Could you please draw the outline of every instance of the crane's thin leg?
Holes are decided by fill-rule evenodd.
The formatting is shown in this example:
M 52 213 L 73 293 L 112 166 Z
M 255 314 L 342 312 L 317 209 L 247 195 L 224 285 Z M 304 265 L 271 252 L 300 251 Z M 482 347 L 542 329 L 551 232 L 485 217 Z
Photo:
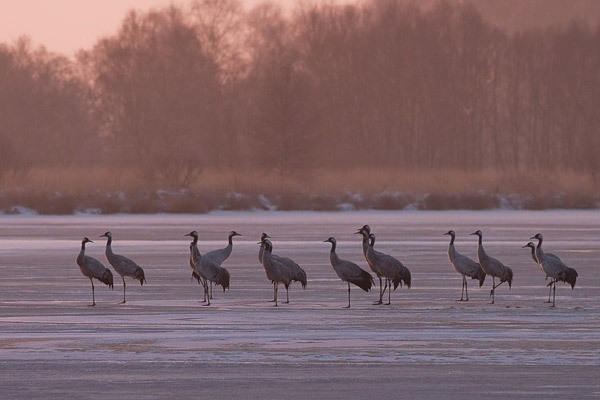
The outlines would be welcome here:
M 468 284 L 465 276 L 463 274 L 463 281 L 465 290 L 466 300 L 464 301 L 469 301 L 468 294 Z M 461 295 L 461 300 L 462 298 L 462 293 Z
M 119 304 L 122 304 L 126 303 L 126 299 L 125 295 L 126 289 L 126 284 L 123 276 L 122 275 L 123 287 L 123 301 Z
M 551 307 L 555 308 L 555 297 L 556 283 L 556 279 L 554 279 L 553 282 L 554 282 L 552 287 L 553 289 L 553 296 L 552 305 Z
M 493 288 L 491 292 L 492 298 L 492 303 L 490 304 L 494 304 L 494 297 L 495 289 L 505 282 L 506 281 L 499 281 L 501 282 L 497 285 L 494 285 L 495 281 L 494 276 L 493 279 Z
M 348 281 L 348 305 L 345 307 L 343 308 L 350 308 L 350 284 Z
M 210 306 L 210 304 L 209 287 L 211 283 L 210 281 L 206 280 L 203 286 L 206 300 L 206 304 L 203 304 L 203 306 Z
M 273 300 L 269 301 L 272 302 L 276 302 L 277 300 L 277 293 L 275 283 L 274 284 L 274 289 L 273 296 Z
M 550 300 L 552 292 L 552 285 L 554 280 L 550 280 L 552 281 L 547 285 L 549 287 L 549 291 L 548 300 L 547 299 L 546 303 L 551 303 L 551 300 Z
M 210 289 L 210 293 L 209 298 L 212 299 L 213 299 L 213 284 L 211 281 L 209 285 Z
M 96 305 L 95 300 L 95 296 L 94 285 L 91 277 L 90 280 L 92 286 L 93 302 L 92 304 L 88 304 L 88 306 L 94 306 Z
M 373 304 L 378 305 L 383 304 L 383 302 L 382 300 L 385 293 L 388 288 L 388 282 L 387 277 L 384 281 L 384 282 L 383 286 L 381 283 L 381 277 L 379 277 L 380 281 L 380 286 L 381 284 L 382 286 L 382 291 L 381 290 L 379 301 Z
M 384 293 L 383 289 L 383 285 L 381 276 L 378 276 L 380 285 L 379 286 L 379 297 L 378 301 L 377 301 L 372 304 L 377 305 L 382 304 L 382 298 Z
M 387 283 L 386 285 L 388 289 L 388 303 L 387 301 L 386 305 L 391 305 L 391 287 L 392 283 L 390 279 L 388 277 L 386 281 Z
M 278 287 L 277 283 L 274 283 L 274 287 L 275 301 L 275 305 L 273 306 L 278 307 L 277 298 L 278 291 Z
M 289 304 L 289 286 L 290 285 L 286 286 L 286 302 L 284 303 Z

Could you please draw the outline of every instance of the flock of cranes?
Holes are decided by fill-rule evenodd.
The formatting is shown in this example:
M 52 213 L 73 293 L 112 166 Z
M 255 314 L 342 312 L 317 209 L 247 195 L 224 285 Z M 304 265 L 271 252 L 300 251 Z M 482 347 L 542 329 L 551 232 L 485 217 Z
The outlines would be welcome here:
M 495 290 L 506 281 L 511 288 L 513 277 L 513 270 L 486 253 L 482 243 L 483 233 L 479 230 L 470 235 L 478 235 L 477 262 L 459 253 L 454 246 L 456 233 L 452 229 L 444 234 L 450 236 L 448 251 L 448 257 L 453 269 L 462 276 L 461 301 L 468 301 L 467 277 L 478 280 L 480 288 L 489 274 L 492 278 L 491 304 L 495 304 Z M 183 236 L 191 237 L 189 263 L 193 276 L 203 288 L 203 304 L 209 307 L 212 296 L 212 285 L 221 286 L 224 291 L 229 288 L 230 274 L 221 264 L 231 255 L 233 247 L 233 237 L 242 235 L 232 230 L 228 235 L 228 245 L 224 248 L 201 254 L 198 248 L 198 231 L 193 231 Z M 374 249 L 376 238 L 367 224 L 355 232 L 362 236 L 362 251 L 369 268 L 379 281 L 379 297 L 373 304 L 382 304 L 386 290 L 389 296 L 386 305 L 391 304 L 391 291 L 400 286 L 411 287 L 411 273 L 398 259 Z M 289 288 L 292 282 L 298 282 L 306 289 L 307 281 L 306 272 L 292 259 L 273 254 L 273 245 L 268 234 L 263 233 L 259 242 L 258 260 L 262 264 L 267 278 L 273 285 L 273 301 L 278 307 L 278 286 L 283 285 L 286 290 L 286 303 L 289 303 Z M 565 282 L 574 288 L 578 275 L 576 271 L 563 263 L 558 256 L 550 253 L 544 253 L 542 249 L 543 235 L 539 233 L 529 239 L 537 239 L 538 245 L 530 242 L 523 246 L 531 248 L 532 257 L 545 275 L 551 279 L 549 284 L 550 290 L 547 303 L 551 303 L 555 307 L 556 282 Z M 323 242 L 331 243 L 330 260 L 331 266 L 340 279 L 348 284 L 348 305 L 344 308 L 350 308 L 351 283 L 367 292 L 373 288 L 375 282 L 371 273 L 363 269 L 353 262 L 340 258 L 336 252 L 336 238 L 330 237 Z M 109 263 L 123 280 L 123 303 L 127 302 L 125 277 L 133 278 L 143 285 L 146 281 L 143 269 L 130 259 L 112 252 L 112 233 L 109 231 L 100 236 L 107 238 L 105 254 Z M 96 304 L 93 278 L 113 288 L 113 273 L 99 261 L 85 254 L 85 243 L 94 243 L 85 236 L 82 241 L 81 249 L 76 261 L 83 275 L 89 278 L 92 286 L 92 307 Z M 496 277 L 500 281 L 496 285 Z

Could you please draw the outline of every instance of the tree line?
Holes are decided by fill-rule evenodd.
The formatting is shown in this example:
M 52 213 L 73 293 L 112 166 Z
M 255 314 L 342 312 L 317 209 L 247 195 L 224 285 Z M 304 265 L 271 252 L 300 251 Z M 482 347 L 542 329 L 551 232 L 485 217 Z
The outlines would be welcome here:
M 25 172 L 33 168 L 105 166 L 134 171 L 141 179 L 186 187 L 195 182 L 204 168 L 262 169 L 286 177 L 317 169 L 340 169 L 365 166 L 409 170 L 429 169 L 482 170 L 521 174 L 531 170 L 552 173 L 565 170 L 600 178 L 600 30 L 575 21 L 567 26 L 507 33 L 487 22 L 474 5 L 443 1 L 426 8 L 399 0 L 374 0 L 358 5 L 302 4 L 289 13 L 268 2 L 246 11 L 238 0 L 196 0 L 187 5 L 127 13 L 117 33 L 100 39 L 93 48 L 80 51 L 75 61 L 36 47 L 26 39 L 0 46 L 0 174 Z

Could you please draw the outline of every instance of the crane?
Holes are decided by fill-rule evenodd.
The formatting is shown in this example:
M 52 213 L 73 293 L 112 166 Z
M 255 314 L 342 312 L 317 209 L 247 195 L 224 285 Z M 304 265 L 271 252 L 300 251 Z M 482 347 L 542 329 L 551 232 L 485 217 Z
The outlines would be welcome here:
M 105 284 L 112 290 L 114 288 L 113 283 L 113 276 L 110 270 L 105 267 L 100 261 L 92 257 L 85 255 L 85 247 L 86 243 L 94 243 L 88 237 L 84 237 L 82 241 L 81 249 L 76 259 L 76 261 L 83 275 L 89 278 L 92 286 L 93 303 L 88 306 L 95 306 L 95 292 L 93 278 L 96 279 Z
M 127 303 L 125 295 L 126 289 L 126 285 L 124 277 L 130 277 L 139 281 L 142 286 L 146 281 L 145 275 L 143 269 L 130 259 L 124 256 L 113 253 L 111 243 L 112 245 L 112 233 L 108 231 L 99 237 L 107 237 L 107 240 L 105 254 L 108 261 L 118 274 L 122 277 L 123 285 L 123 300 L 121 304 Z
M 479 287 L 483 285 L 486 275 L 479 263 L 476 262 L 470 258 L 459 253 L 455 248 L 454 243 L 456 234 L 454 230 L 450 230 L 443 235 L 449 235 L 451 238 L 448 249 L 448 258 L 454 270 L 462 275 L 462 280 L 461 297 L 459 301 L 463 301 L 463 292 L 467 295 L 465 301 L 469 301 L 466 276 L 468 276 L 479 281 Z
M 471 235 L 478 235 L 478 246 L 477 250 L 478 260 L 481 267 L 486 274 L 492 276 L 493 282 L 493 286 L 490 295 L 492 298 L 491 304 L 495 304 L 495 289 L 503 283 L 507 281 L 510 289 L 512 284 L 513 274 L 512 269 L 506 266 L 498 260 L 492 257 L 488 256 L 483 247 L 482 242 L 482 233 L 480 229 L 475 232 L 471 233 Z M 500 279 L 500 283 L 496 286 L 495 281 L 496 276 Z
M 348 288 L 348 304 L 345 308 L 350 308 L 350 290 L 351 292 L 350 283 L 351 283 L 359 287 L 366 292 L 370 290 L 374 284 L 371 274 L 361 268 L 356 264 L 350 261 L 344 260 L 339 258 L 336 252 L 336 240 L 333 236 L 323 241 L 331 243 L 330 262 L 335 272 L 342 281 L 347 282 Z

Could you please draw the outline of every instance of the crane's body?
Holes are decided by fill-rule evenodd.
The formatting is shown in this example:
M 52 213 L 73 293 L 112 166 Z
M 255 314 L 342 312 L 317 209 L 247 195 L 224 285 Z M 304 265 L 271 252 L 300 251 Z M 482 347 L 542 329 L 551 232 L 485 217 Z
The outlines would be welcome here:
M 483 285 L 486 275 L 479 263 L 476 262 L 470 258 L 459 253 L 455 248 L 454 243 L 456 234 L 452 229 L 444 234 L 451 236 L 451 238 L 448 249 L 448 258 L 454 270 L 462 276 L 462 284 L 460 301 L 468 301 L 467 276 L 479 281 L 479 287 Z M 463 291 L 466 295 L 466 299 L 463 300 Z
M 336 252 L 336 240 L 333 236 L 324 241 L 331 243 L 330 260 L 332 267 L 338 276 L 342 281 L 347 282 L 348 288 L 348 305 L 344 308 L 350 308 L 350 285 L 351 283 L 359 287 L 366 292 L 370 290 L 374 284 L 372 276 L 366 271 L 361 268 L 355 263 L 339 258 Z
M 529 239 L 537 239 L 538 243 L 535 249 L 535 255 L 539 265 L 542 270 L 551 280 L 548 285 L 553 294 L 552 307 L 555 307 L 555 300 L 556 282 L 561 281 L 570 284 L 571 288 L 574 288 L 578 274 L 575 269 L 569 267 L 557 256 L 551 253 L 544 253 L 542 247 L 543 237 L 541 233 L 539 233 Z M 548 301 L 550 303 L 550 293 Z
M 136 264 L 133 260 L 121 255 L 115 254 L 112 249 L 112 234 L 110 231 L 100 236 L 103 237 L 107 237 L 105 255 L 109 263 L 122 278 L 123 284 L 123 299 L 122 304 L 126 303 L 126 296 L 125 298 L 126 288 L 125 277 L 130 277 L 139 281 L 142 286 L 146 281 L 145 274 L 142 268 Z
M 105 267 L 100 261 L 92 257 L 85 255 L 85 244 L 94 242 L 85 236 L 82 241 L 81 249 L 76 259 L 76 261 L 83 275 L 90 279 L 91 285 L 92 286 L 93 302 L 90 306 L 95 306 L 95 290 L 93 280 L 94 278 L 105 284 L 112 290 L 114 288 L 113 281 L 113 276 L 110 270 Z
M 495 289 L 503 283 L 507 282 L 510 288 L 512 284 L 513 274 L 512 269 L 506 266 L 498 260 L 488 255 L 485 251 L 482 244 L 482 232 L 479 230 L 470 235 L 477 235 L 479 238 L 477 251 L 478 261 L 485 274 L 492 276 L 493 282 L 493 286 L 489 296 L 492 297 L 491 305 L 495 303 Z M 500 281 L 498 285 L 494 284 L 497 277 Z

